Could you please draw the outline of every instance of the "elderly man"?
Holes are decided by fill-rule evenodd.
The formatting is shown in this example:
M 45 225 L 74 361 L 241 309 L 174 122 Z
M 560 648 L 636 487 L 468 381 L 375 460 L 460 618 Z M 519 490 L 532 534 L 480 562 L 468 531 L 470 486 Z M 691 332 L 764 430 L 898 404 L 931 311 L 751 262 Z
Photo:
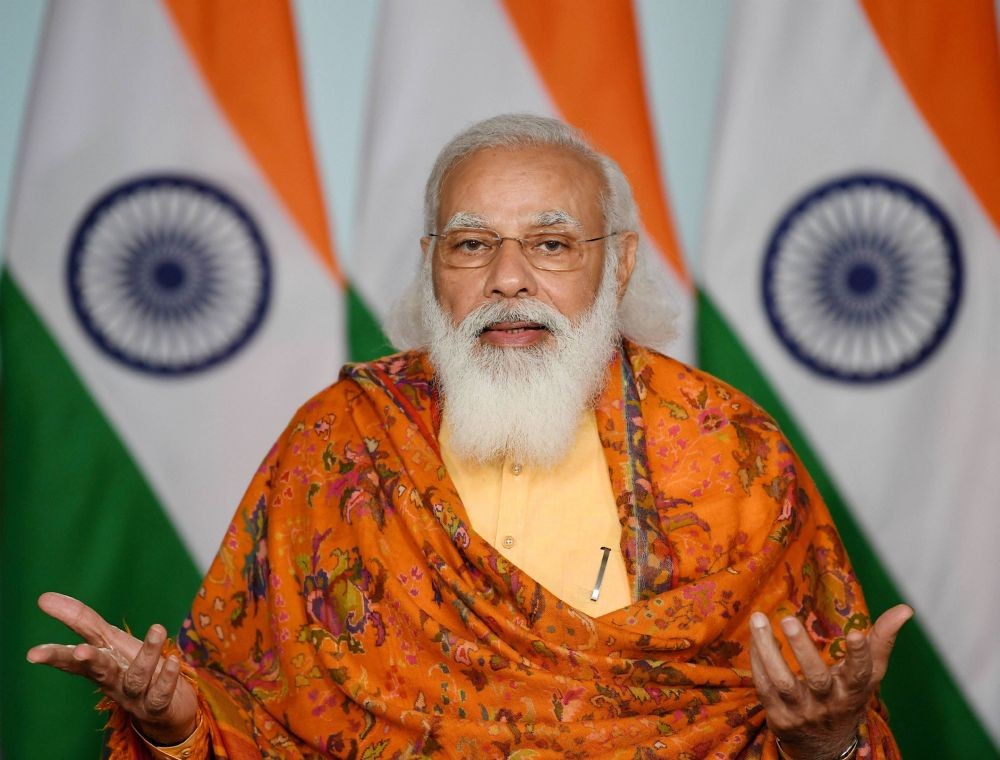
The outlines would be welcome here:
M 640 275 L 639 224 L 628 183 L 617 167 L 563 123 L 531 116 L 502 116 L 471 126 L 444 148 L 428 181 L 422 273 L 397 315 L 397 324 L 421 349 L 345 368 L 339 381 L 304 405 L 259 468 L 174 645 L 157 625 L 139 642 L 75 600 L 47 593 L 40 606 L 84 637 L 86 644 L 35 646 L 28 659 L 89 677 L 108 696 L 110 757 L 486 757 L 890 758 L 899 756 L 875 694 L 897 632 L 912 611 L 893 607 L 870 628 L 860 589 L 817 491 L 774 424 L 752 401 L 719 381 L 637 344 L 667 326 Z

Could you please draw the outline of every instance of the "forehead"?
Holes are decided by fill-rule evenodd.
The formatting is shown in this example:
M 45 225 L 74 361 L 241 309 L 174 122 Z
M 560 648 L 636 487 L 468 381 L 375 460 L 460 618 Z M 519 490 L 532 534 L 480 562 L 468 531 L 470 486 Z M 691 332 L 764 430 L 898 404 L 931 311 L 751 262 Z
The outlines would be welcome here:
M 602 218 L 601 199 L 604 183 L 600 169 L 595 163 L 569 149 L 553 146 L 521 148 L 491 148 L 478 151 L 464 158 L 447 173 L 441 185 L 437 222 L 440 226 L 455 214 L 472 214 L 496 224 L 513 223 L 529 223 L 549 212 L 565 212 L 585 225 L 600 224 Z

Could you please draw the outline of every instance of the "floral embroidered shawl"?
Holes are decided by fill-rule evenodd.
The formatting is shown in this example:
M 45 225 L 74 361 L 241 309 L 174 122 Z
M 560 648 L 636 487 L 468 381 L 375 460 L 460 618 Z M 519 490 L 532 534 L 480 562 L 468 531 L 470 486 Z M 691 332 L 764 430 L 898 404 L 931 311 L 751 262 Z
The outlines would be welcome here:
M 305 404 L 259 468 L 177 639 L 201 696 L 215 758 L 596 758 L 777 758 L 749 673 L 749 614 L 759 608 L 776 621 L 791 613 L 801 619 L 829 662 L 843 656 L 845 632 L 870 625 L 861 592 L 827 511 L 805 472 L 771 419 L 746 397 L 712 377 L 626 342 L 595 410 L 623 528 L 621 543 L 636 601 L 596 620 L 551 595 L 473 532 L 437 449 L 438 410 L 432 372 L 424 354 L 408 353 L 344 369 L 340 381 Z M 898 752 L 875 699 L 861 728 L 861 758 L 898 758 Z M 109 757 L 144 757 L 121 713 L 111 715 Z

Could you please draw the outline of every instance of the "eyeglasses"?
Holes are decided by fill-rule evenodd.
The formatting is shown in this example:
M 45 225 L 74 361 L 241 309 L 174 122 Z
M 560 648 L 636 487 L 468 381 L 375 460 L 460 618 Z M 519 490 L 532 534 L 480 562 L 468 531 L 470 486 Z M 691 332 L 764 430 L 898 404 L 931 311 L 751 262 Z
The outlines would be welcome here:
M 497 256 L 505 240 L 517 242 L 528 261 L 536 269 L 548 271 L 572 271 L 583 265 L 583 246 L 621 234 L 617 232 L 598 237 L 583 239 L 561 233 L 543 232 L 519 237 L 501 236 L 496 231 L 484 228 L 459 228 L 450 230 L 444 234 L 428 233 L 427 237 L 439 239 L 436 251 L 445 265 L 457 268 L 480 268 L 489 265 Z

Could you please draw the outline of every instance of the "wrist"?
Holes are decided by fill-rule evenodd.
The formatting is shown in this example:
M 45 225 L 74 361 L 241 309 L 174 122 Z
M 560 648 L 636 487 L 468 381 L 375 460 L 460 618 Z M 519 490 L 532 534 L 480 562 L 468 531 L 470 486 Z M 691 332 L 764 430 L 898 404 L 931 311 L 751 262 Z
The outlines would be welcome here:
M 161 747 L 169 747 L 183 744 L 195 734 L 201 723 L 201 714 L 199 709 L 190 721 L 178 727 L 172 727 L 159 724 L 152 724 L 142 721 L 133 719 L 132 724 L 134 730 L 150 744 Z
M 860 743 L 859 735 L 856 732 L 851 739 L 838 753 L 832 754 L 818 754 L 813 751 L 811 755 L 806 751 L 801 750 L 793 754 L 790 750 L 787 744 L 783 744 L 780 738 L 775 737 L 777 751 L 781 760 L 850 760 L 855 757 Z

